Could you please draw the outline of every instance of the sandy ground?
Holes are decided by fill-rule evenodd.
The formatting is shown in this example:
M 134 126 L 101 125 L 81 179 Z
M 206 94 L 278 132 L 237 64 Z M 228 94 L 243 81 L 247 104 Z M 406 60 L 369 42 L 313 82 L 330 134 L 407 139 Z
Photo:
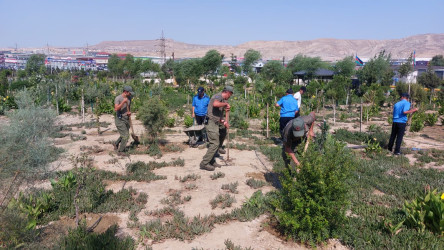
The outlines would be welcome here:
M 256 191 L 246 184 L 246 180 L 253 176 L 257 179 L 265 179 L 264 174 L 272 170 L 272 164 L 260 152 L 248 151 L 230 150 L 230 156 L 233 160 L 231 164 L 215 170 L 225 173 L 225 177 L 213 180 L 209 177 L 215 172 L 204 171 L 199 169 L 199 164 L 207 149 L 202 148 L 190 148 L 184 144 L 188 138 L 181 127 L 171 128 L 177 132 L 164 134 L 165 142 L 181 145 L 185 148 L 182 152 L 166 153 L 159 159 L 154 158 L 147 155 L 131 155 L 127 157 L 118 157 L 113 150 L 112 142 L 118 138 L 118 134 L 115 128 L 113 115 L 102 115 L 101 122 L 110 122 L 109 128 L 101 128 L 102 134 L 98 134 L 97 128 L 88 129 L 73 127 L 71 131 L 63 132 L 86 136 L 86 140 L 73 141 L 70 137 L 58 138 L 54 140 L 55 145 L 66 150 L 59 159 L 51 164 L 52 170 L 65 170 L 72 169 L 76 164 L 76 159 L 84 153 L 92 160 L 94 167 L 105 170 L 124 173 L 126 164 L 139 161 L 147 162 L 152 161 L 170 161 L 180 158 L 185 160 L 185 167 L 168 167 L 157 169 L 152 172 L 158 175 L 164 175 L 168 179 L 149 182 L 125 182 L 117 181 L 107 183 L 107 188 L 116 191 L 125 188 L 133 187 L 137 192 L 145 192 L 148 196 L 148 201 L 144 209 L 138 214 L 139 222 L 143 223 L 155 218 L 147 212 L 165 207 L 160 201 L 173 191 L 182 191 L 182 197 L 189 195 L 193 198 L 189 201 L 177 206 L 187 217 L 226 213 L 239 206 Z M 139 249 L 145 249 L 144 244 L 149 245 L 156 249 L 177 249 L 181 248 L 190 249 L 194 247 L 208 249 L 224 249 L 224 240 L 229 239 L 236 245 L 258 249 L 305 249 L 306 247 L 293 242 L 287 242 L 264 229 L 267 217 L 263 215 L 250 222 L 233 221 L 225 224 L 218 224 L 211 232 L 197 237 L 191 241 L 184 241 L 169 239 L 162 242 L 153 242 L 146 240 L 139 244 Z M 444 149 L 444 126 L 436 126 L 414 134 L 408 133 L 404 140 L 407 147 L 432 148 Z M 236 201 L 232 207 L 224 209 L 218 208 L 212 209 L 209 202 L 219 194 L 228 193 L 220 186 L 238 181 L 238 194 L 234 194 Z M 120 224 L 119 235 L 129 235 L 137 241 L 139 237 L 138 230 L 127 226 L 129 219 L 129 212 L 106 214 L 107 218 L 99 228 L 103 230 L 107 221 Z M 189 182 L 183 183 L 176 179 L 194 173 L 201 178 L 193 182 L 198 188 L 191 190 L 184 189 Z M 345 128 L 354 131 L 359 131 L 359 123 L 345 123 L 337 121 L 333 126 L 333 119 L 328 119 L 332 129 Z M 76 115 L 59 115 L 58 124 L 75 124 L 81 122 L 81 118 Z M 372 121 L 363 125 L 362 131 L 367 131 L 369 124 L 378 124 L 385 130 L 390 130 L 390 126 L 384 121 Z M 336 240 L 331 240 L 321 249 L 346 249 Z M 144 128 L 138 120 L 133 120 L 135 133 L 141 136 L 144 132 Z M 50 188 L 49 182 L 40 182 L 37 187 Z M 262 192 L 267 192 L 275 188 L 270 185 L 261 188 Z M 93 121 L 94 117 L 87 115 L 85 122 Z M 65 222 L 53 222 L 70 225 L 71 221 L 64 218 Z M 82 150 L 82 147 L 92 147 L 96 150 Z M 252 127 L 259 127 L 260 122 L 253 122 Z M 435 138 L 426 138 L 420 134 L 428 134 Z M 92 222 L 96 215 L 84 215 L 90 217 Z M 225 165 L 222 160 L 218 159 L 219 164 Z M 410 161 L 416 160 L 410 155 Z

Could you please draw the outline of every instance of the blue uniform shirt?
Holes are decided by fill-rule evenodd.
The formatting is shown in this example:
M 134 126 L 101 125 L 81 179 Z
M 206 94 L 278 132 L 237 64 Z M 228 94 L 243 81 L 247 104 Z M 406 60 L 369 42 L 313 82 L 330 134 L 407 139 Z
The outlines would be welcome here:
M 298 101 L 292 96 L 294 95 L 286 95 L 282 97 L 277 103 L 281 108 L 280 113 L 280 117 L 295 117 L 295 112 L 299 110 L 298 105 Z
M 195 115 L 200 116 L 204 116 L 207 114 L 207 110 L 210 99 L 208 95 L 204 94 L 205 95 L 201 98 L 200 99 L 198 95 L 195 95 L 193 98 L 192 105 L 194 108 Z
M 394 106 L 393 113 L 393 122 L 400 123 L 407 123 L 407 121 L 408 119 L 406 114 L 403 113 L 407 111 L 410 109 L 410 102 L 406 101 L 408 100 L 403 99 L 395 104 Z

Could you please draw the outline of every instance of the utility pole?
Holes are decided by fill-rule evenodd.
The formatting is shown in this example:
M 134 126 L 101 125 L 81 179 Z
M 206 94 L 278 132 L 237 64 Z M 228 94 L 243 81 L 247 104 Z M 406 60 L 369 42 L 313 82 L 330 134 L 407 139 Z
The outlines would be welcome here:
M 161 35 L 160 39 L 158 39 L 159 43 L 158 45 L 155 45 L 161 48 L 156 52 L 159 52 L 162 59 L 162 63 L 163 65 L 166 61 L 166 37 L 165 39 L 163 29 Z

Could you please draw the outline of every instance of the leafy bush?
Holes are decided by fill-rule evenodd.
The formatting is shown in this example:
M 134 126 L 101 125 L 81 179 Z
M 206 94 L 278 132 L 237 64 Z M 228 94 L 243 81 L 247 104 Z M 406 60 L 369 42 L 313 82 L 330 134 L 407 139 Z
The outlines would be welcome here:
M 430 114 L 426 114 L 425 119 L 426 124 L 430 126 L 434 126 L 438 120 L 438 115 L 433 113 L 428 113 Z
M 30 223 L 28 217 L 19 210 L 15 208 L 5 208 L 0 215 L 0 248 L 5 248 L 10 249 L 23 247 L 24 244 L 32 242 L 36 239 L 38 235 L 38 231 L 33 228 L 28 227 Z
M 353 164 L 352 156 L 343 144 L 329 137 L 325 143 L 323 148 L 319 149 L 312 143 L 308 151 L 303 157 L 300 157 L 301 164 L 299 171 L 289 168 L 284 169 L 281 178 L 282 188 L 277 199 L 272 202 L 276 209 L 273 213 L 277 220 L 280 228 L 286 236 L 306 242 L 315 243 L 322 242 L 334 236 L 341 225 L 346 221 L 345 212 L 348 202 L 348 188 L 347 180 L 351 175 Z
M 168 118 L 166 122 L 166 126 L 170 128 L 174 127 L 175 125 L 175 118 Z
M 368 140 L 366 144 L 365 152 L 368 153 L 379 153 L 383 150 L 382 149 L 379 143 L 378 143 L 376 138 L 374 138 L 369 140 Z
M 185 115 L 184 120 L 184 124 L 186 128 L 187 126 L 187 128 L 192 126 L 193 124 L 193 118 L 189 115 Z
M 426 229 L 430 230 L 435 233 L 439 235 L 444 235 L 444 192 L 441 194 L 437 193 L 437 189 L 433 191 L 429 191 L 424 197 L 418 197 L 410 203 L 406 201 L 403 208 L 406 218 L 404 222 L 407 226 L 415 228 L 422 232 Z
M 424 127 L 426 117 L 425 113 L 421 112 L 416 112 L 418 113 L 413 114 L 410 128 L 410 132 L 417 132 L 421 131 Z
M 141 120 L 150 138 L 150 143 L 157 143 L 157 139 L 162 130 L 166 124 L 168 111 L 166 107 L 161 100 L 157 97 L 153 97 L 148 100 L 140 109 L 137 115 L 137 119 Z

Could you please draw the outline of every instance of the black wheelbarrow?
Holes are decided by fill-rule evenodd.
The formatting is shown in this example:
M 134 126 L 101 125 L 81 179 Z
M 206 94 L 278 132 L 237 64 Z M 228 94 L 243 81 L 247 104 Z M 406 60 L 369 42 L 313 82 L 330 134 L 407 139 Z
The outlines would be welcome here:
M 184 131 L 189 138 L 188 143 L 191 147 L 196 147 L 200 145 L 205 143 L 207 140 L 206 130 L 204 125 L 194 125 L 190 127 L 185 129 Z

